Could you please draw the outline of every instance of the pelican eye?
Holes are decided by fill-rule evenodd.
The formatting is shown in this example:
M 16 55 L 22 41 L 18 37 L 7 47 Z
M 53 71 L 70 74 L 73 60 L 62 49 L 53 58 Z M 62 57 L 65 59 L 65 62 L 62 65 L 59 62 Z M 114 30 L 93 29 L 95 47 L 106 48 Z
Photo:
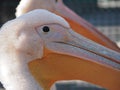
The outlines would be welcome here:
M 43 32 L 49 32 L 50 30 L 51 29 L 47 26 L 45 26 L 42 28 Z

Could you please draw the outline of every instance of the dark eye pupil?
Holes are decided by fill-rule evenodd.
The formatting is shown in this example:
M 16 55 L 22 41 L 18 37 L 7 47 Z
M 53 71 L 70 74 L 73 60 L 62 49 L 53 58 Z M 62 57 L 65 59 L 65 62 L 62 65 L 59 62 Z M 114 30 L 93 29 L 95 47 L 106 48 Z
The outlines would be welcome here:
M 44 26 L 43 28 L 43 32 L 49 32 L 50 30 L 48 26 Z

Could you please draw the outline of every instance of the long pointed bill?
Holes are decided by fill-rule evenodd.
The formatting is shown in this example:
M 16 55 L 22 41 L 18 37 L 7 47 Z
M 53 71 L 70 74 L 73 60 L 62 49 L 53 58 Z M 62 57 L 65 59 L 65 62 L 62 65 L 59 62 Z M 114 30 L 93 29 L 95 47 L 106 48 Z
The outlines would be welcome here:
M 109 49 L 94 42 L 76 33 L 71 30 L 67 31 L 69 32 L 68 35 L 67 40 L 58 42 L 59 41 L 55 41 L 55 43 L 58 45 L 53 45 L 53 47 L 54 51 L 58 53 L 65 54 L 73 56 L 80 58 L 82 58 L 84 60 L 88 60 L 99 63 L 100 64 L 112 67 L 118 69 L 120 69 L 120 53 L 114 51 Z M 54 47 L 55 46 L 57 47 Z
M 58 0 L 58 2 L 56 6 L 56 12 L 54 13 L 57 13 L 65 18 L 69 23 L 72 28 L 77 32 L 90 39 L 104 46 L 120 52 L 120 50 L 114 42 L 113 42 L 101 33 L 93 26 L 89 23 L 76 14 L 71 10 L 64 5 L 62 1 L 63 0 Z

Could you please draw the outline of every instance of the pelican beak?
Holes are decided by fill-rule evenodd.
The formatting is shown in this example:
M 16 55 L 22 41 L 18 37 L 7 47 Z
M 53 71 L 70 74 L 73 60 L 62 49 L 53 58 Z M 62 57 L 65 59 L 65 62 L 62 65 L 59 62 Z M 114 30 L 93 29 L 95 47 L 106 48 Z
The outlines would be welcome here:
M 56 5 L 56 9 L 55 13 L 56 13 L 61 16 L 65 18 L 69 23 L 72 28 L 73 29 L 78 33 L 79 33 L 88 38 L 104 46 L 117 51 L 120 51 L 116 44 L 109 39 L 104 35 L 98 31 L 95 27 L 85 20 L 72 11 L 72 10 L 65 6 L 62 0 L 58 0 L 58 3 Z
M 57 44 L 57 45 L 53 45 L 53 48 L 51 48 L 55 50 L 54 51 L 58 53 L 65 54 L 72 56 L 74 56 L 80 58 L 84 60 L 88 60 L 94 62 L 104 65 L 112 67 L 119 69 L 120 69 L 120 53 L 114 51 L 107 48 L 92 41 L 86 38 L 81 35 L 78 34 L 72 30 L 68 30 L 67 33 L 67 35 L 66 39 L 63 40 L 63 39 L 59 41 L 54 41 L 55 44 Z

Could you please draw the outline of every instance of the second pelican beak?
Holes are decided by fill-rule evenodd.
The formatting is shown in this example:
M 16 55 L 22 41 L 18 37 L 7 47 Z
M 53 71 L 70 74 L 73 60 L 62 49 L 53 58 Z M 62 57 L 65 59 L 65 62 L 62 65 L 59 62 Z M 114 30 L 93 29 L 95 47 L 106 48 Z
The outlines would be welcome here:
M 79 16 L 70 9 L 65 5 L 64 4 L 62 0 L 58 0 L 58 3 L 56 5 L 56 12 L 54 12 L 61 16 L 65 18 L 69 23 L 72 28 L 73 29 L 78 33 L 79 33 L 84 36 L 100 44 L 113 50 L 120 51 L 116 44 L 109 39 L 104 35 L 98 31 L 95 27 L 85 20 Z

